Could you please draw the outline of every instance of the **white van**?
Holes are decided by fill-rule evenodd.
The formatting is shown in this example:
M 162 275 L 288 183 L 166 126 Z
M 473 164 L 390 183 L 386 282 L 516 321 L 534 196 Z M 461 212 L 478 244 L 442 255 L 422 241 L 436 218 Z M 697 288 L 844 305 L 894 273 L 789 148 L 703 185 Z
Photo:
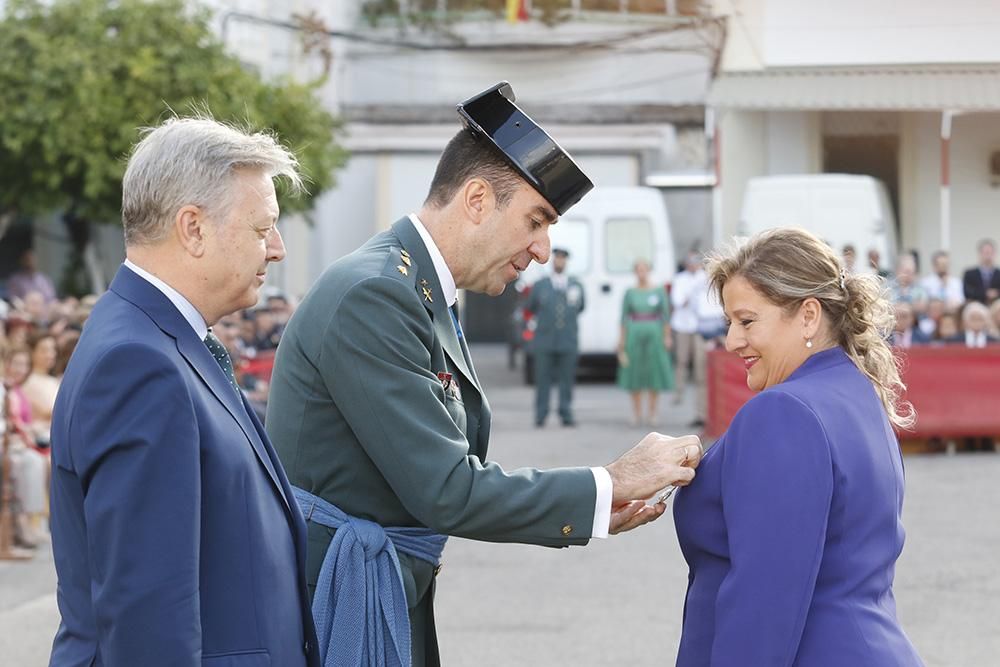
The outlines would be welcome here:
M 846 244 L 855 246 L 858 267 L 866 266 L 868 251 L 873 248 L 879 252 L 881 269 L 889 271 L 894 268 L 897 252 L 896 223 L 884 184 L 871 176 L 835 174 L 812 174 L 808 175 L 768 176 L 750 179 L 745 190 L 738 234 L 748 236 L 765 229 L 782 226 L 802 227 L 826 241 L 839 255 Z
M 567 272 L 581 280 L 585 295 L 585 308 L 578 319 L 580 366 L 613 366 L 619 333 L 621 305 L 626 289 L 635 285 L 633 265 L 641 257 L 651 263 L 653 280 L 667 285 L 673 278 L 676 268 L 673 240 L 667 211 L 661 193 L 656 189 L 645 187 L 596 187 L 549 229 L 552 247 L 566 248 L 570 253 Z M 521 307 L 533 283 L 549 272 L 549 267 L 532 263 L 514 286 L 522 296 L 514 318 L 522 318 L 520 328 L 523 345 L 529 350 L 535 322 Z M 526 380 L 531 381 L 531 362 L 526 358 Z

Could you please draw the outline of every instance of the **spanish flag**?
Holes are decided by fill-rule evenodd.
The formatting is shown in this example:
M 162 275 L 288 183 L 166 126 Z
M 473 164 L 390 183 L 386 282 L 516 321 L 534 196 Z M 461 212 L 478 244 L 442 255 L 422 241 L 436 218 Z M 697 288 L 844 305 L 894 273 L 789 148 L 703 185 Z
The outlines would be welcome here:
M 525 21 L 529 20 L 529 16 L 526 5 L 527 0 L 506 0 L 506 18 L 509 23 L 515 23 L 521 21 Z

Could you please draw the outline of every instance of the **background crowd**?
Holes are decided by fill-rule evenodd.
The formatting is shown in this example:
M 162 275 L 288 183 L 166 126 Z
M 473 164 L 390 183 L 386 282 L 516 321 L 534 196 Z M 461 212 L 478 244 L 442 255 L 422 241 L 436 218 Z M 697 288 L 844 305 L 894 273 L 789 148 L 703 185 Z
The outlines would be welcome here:
M 37 269 L 32 251 L 28 250 L 21 256 L 20 267 L 0 288 L 0 355 L 3 361 L 3 381 L 0 393 L 6 407 L 0 414 L 0 433 L 6 433 L 15 529 L 14 542 L 17 547 L 32 549 L 43 535 L 48 511 L 49 439 L 51 416 L 61 379 L 88 317 L 98 296 L 60 297 L 50 276 Z M 237 380 L 262 421 L 265 414 L 271 363 L 282 332 L 294 309 L 294 301 L 277 291 L 269 291 L 255 308 L 224 317 L 212 329 L 232 355 Z

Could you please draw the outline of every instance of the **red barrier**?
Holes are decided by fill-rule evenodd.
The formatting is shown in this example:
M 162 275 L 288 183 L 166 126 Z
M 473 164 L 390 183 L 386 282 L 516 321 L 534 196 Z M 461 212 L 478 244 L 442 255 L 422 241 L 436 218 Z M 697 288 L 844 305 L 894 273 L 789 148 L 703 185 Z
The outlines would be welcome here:
M 912 347 L 899 351 L 903 356 L 903 381 L 907 386 L 906 397 L 913 405 L 917 414 L 917 421 L 913 432 L 904 433 L 903 438 L 914 438 L 978 436 L 995 436 L 1000 434 L 1000 345 L 977 350 L 957 346 L 933 347 Z M 736 355 L 719 350 L 709 352 L 707 365 L 708 415 L 705 434 L 715 438 L 723 433 L 738 410 L 754 394 L 746 387 L 746 372 L 741 359 Z
M 261 351 L 251 358 L 245 358 L 240 361 L 240 370 L 243 374 L 252 375 L 262 380 L 270 382 L 273 369 L 275 353 L 274 351 Z

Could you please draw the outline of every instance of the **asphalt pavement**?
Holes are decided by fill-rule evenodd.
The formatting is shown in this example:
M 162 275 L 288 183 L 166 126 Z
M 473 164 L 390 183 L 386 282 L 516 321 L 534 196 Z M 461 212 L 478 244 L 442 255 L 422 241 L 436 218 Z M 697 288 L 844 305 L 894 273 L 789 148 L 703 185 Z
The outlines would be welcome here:
M 660 521 L 630 533 L 567 549 L 449 540 L 438 585 L 437 621 L 445 667 L 604 665 L 673 666 L 679 637 L 686 572 L 668 512 Z M 904 512 L 907 542 L 897 568 L 895 589 L 900 620 L 928 667 L 988 667 L 1000 665 L 1000 565 L 1000 454 L 962 453 L 955 455 L 912 455 L 905 458 L 907 485 Z M 533 427 L 531 389 L 522 385 L 520 372 L 507 370 L 506 350 L 498 346 L 475 346 L 472 352 L 495 414 L 489 457 L 508 468 L 606 464 L 641 438 L 645 431 L 628 427 L 628 397 L 608 383 L 586 383 L 577 386 L 576 411 L 580 426 L 563 429 L 552 416 L 544 430 Z M 40 667 L 45 665 L 59 617 L 55 602 L 55 577 L 50 552 L 44 547 L 30 563 L 0 562 L 0 667 Z M 673 434 L 685 433 L 693 416 L 691 395 L 675 406 L 665 395 L 658 431 Z

